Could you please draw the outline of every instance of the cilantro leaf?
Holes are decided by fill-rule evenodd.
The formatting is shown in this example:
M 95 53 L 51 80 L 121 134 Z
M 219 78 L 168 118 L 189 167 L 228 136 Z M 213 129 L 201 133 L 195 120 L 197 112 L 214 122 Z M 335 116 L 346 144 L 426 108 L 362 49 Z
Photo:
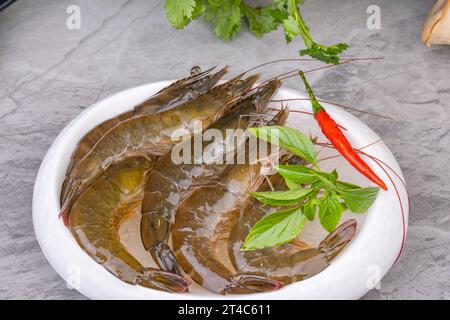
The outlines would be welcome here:
M 340 43 L 330 46 L 326 46 L 318 44 L 314 42 L 310 44 L 309 49 L 304 49 L 299 51 L 299 53 L 302 57 L 306 55 L 311 57 L 329 64 L 339 64 L 339 55 L 345 51 L 348 47 L 348 45 L 344 43 Z
M 243 14 L 240 7 L 241 3 L 241 0 L 208 0 L 208 6 L 205 7 L 204 17 L 205 21 L 210 22 L 214 25 L 214 31 L 216 35 L 226 41 L 230 40 L 237 35 L 237 34 L 241 29 L 241 19 Z
M 185 27 L 191 20 L 193 14 L 196 7 L 196 0 L 166 0 L 165 5 L 166 15 L 170 23 L 177 29 L 181 29 Z
M 250 31 L 259 39 L 264 33 L 268 33 L 278 28 L 279 23 L 273 15 L 273 11 L 271 7 L 257 8 L 253 8 L 249 6 L 244 4 L 243 9 L 244 7 L 244 14 L 247 19 Z
M 205 8 L 204 4 L 201 1 L 197 0 L 196 5 L 192 13 L 192 20 L 196 20 L 197 19 L 202 15 L 204 14 Z
M 283 26 L 285 33 L 286 42 L 289 43 L 293 40 L 292 39 L 299 35 L 301 31 L 294 17 L 290 16 L 288 18 L 283 21 Z
M 300 5 L 304 4 L 304 0 L 294 0 L 296 1 L 288 0 L 274 0 L 273 3 L 274 6 L 278 9 L 286 12 L 286 13 L 291 15 L 295 11 L 295 7 L 299 6 Z M 295 6 L 294 5 L 295 2 Z
M 299 51 L 300 56 L 307 55 L 324 62 L 338 64 L 339 62 L 339 55 L 347 49 L 348 45 L 344 43 L 339 43 L 329 46 L 322 45 L 315 42 L 310 33 L 309 29 L 304 21 L 300 12 L 298 6 L 304 3 L 304 0 L 275 0 L 267 6 L 254 8 L 248 5 L 242 0 L 165 0 L 166 15 L 171 24 L 177 29 L 181 29 L 188 25 L 191 21 L 197 19 L 203 15 L 205 20 L 213 24 L 215 34 L 223 40 L 228 41 L 235 37 L 241 29 L 241 21 L 244 17 L 252 34 L 259 38 L 264 34 L 277 29 L 279 24 L 283 24 L 286 40 L 289 44 L 295 37 L 301 36 L 307 48 Z

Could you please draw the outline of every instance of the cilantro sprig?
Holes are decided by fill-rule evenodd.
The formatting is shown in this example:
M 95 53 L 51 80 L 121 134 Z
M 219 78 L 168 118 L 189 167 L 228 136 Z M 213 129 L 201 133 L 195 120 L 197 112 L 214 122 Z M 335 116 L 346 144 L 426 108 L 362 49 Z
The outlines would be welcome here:
M 366 213 L 375 200 L 379 191 L 379 187 L 372 187 L 364 188 L 344 181 L 340 181 L 337 171 L 325 172 L 318 167 L 316 154 L 313 143 L 309 137 L 294 129 L 285 127 L 274 126 L 251 128 L 249 132 L 259 138 L 278 145 L 308 162 L 311 166 L 303 165 L 280 165 L 276 166 L 278 173 L 284 180 L 287 190 L 258 192 L 251 193 L 255 199 L 265 204 L 277 206 L 281 210 L 268 215 L 256 223 L 249 232 L 241 249 L 247 251 L 271 247 L 286 243 L 298 237 L 304 227 L 306 219 L 312 221 L 318 216 L 320 223 L 326 231 L 331 232 L 337 227 L 344 211 L 348 210 L 356 214 Z
M 198 19 L 203 16 L 204 20 L 212 24 L 216 35 L 226 41 L 229 41 L 237 35 L 242 29 L 242 20 L 246 21 L 249 29 L 256 37 L 260 38 L 264 34 L 276 30 L 281 23 L 284 29 L 286 41 L 291 42 L 294 38 L 301 37 L 306 48 L 299 51 L 300 56 L 307 55 L 318 60 L 328 63 L 339 64 L 339 55 L 347 49 L 348 45 L 344 43 L 339 43 L 329 46 L 327 46 L 317 43 L 313 38 L 308 27 L 302 17 L 299 5 L 303 4 L 305 0 L 274 0 L 267 6 L 255 8 L 249 5 L 243 0 L 165 0 L 165 8 L 167 17 L 171 24 L 177 29 L 182 29 L 188 25 L 191 21 Z

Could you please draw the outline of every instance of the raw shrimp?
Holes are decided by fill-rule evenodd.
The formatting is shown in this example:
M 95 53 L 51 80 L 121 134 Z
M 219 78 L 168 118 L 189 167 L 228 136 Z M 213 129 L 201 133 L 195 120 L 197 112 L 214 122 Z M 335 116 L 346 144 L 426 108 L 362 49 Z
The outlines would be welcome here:
M 192 277 L 195 281 L 211 291 L 222 294 L 233 293 L 249 293 L 275 290 L 282 286 L 282 282 L 252 274 L 236 273 L 230 262 L 226 259 L 228 255 L 228 239 L 231 228 L 239 217 L 234 210 L 247 201 L 250 192 L 256 191 L 265 179 L 261 172 L 262 166 L 260 162 L 246 164 L 238 164 L 230 167 L 224 174 L 221 181 L 212 187 L 203 187 L 195 189 L 179 206 L 172 229 L 172 245 L 177 259 L 184 271 Z M 284 124 L 288 113 L 287 108 L 278 115 L 277 124 Z M 246 154 L 257 151 L 250 149 Z
M 71 171 L 76 162 L 83 158 L 106 133 L 118 124 L 125 120 L 135 116 L 145 115 L 170 109 L 190 100 L 207 91 L 213 87 L 226 73 L 228 69 L 227 66 L 215 74 L 208 75 L 214 68 L 201 72 L 197 66 L 191 69 L 191 76 L 177 81 L 164 88 L 141 104 L 137 106 L 132 110 L 106 121 L 97 126 L 89 132 L 81 139 L 72 155 L 71 162 L 68 168 L 67 172 Z M 66 200 L 66 189 L 68 178 L 64 182 L 61 193 L 61 204 Z
M 167 243 L 173 218 L 179 205 L 191 188 L 207 184 L 216 183 L 225 169 L 230 166 L 225 163 L 222 153 L 220 164 L 213 163 L 191 164 L 174 164 L 171 158 L 171 153 L 161 158 L 150 173 L 146 184 L 142 208 L 141 235 L 144 247 L 149 251 L 156 262 L 164 270 L 181 274 L 181 269 L 177 262 L 173 253 Z M 227 129 L 245 129 L 251 125 L 251 119 L 257 120 L 264 115 L 269 101 L 281 84 L 277 79 L 266 84 L 250 95 L 236 102 L 236 105 L 229 114 L 216 123 L 213 128 L 220 130 L 223 137 Z M 224 149 L 224 141 L 219 140 L 211 143 L 204 142 L 204 146 L 216 150 Z M 194 142 L 188 141 L 189 145 Z
M 228 248 L 229 256 L 234 267 L 242 273 L 249 273 L 256 274 L 260 276 L 269 277 L 287 284 L 310 277 L 324 270 L 332 259 L 343 250 L 346 245 L 351 241 L 355 233 L 357 224 L 356 220 L 348 220 L 339 226 L 323 240 L 317 248 L 312 247 L 298 240 L 291 241 L 290 243 L 271 248 L 249 251 L 241 251 L 242 245 L 252 226 L 266 215 L 285 208 L 268 207 L 255 199 L 250 199 L 245 207 L 239 208 L 235 214 L 241 215 L 239 219 L 235 224 L 230 233 L 228 241 Z M 272 184 L 278 191 L 282 187 L 279 175 L 271 177 Z
M 242 252 L 236 242 L 231 253 L 231 258 L 237 270 L 242 273 L 250 273 L 280 281 L 285 284 L 306 279 L 322 271 L 329 266 L 330 261 L 340 253 L 353 238 L 355 234 L 357 226 L 356 220 L 350 219 L 340 225 L 323 240 L 322 240 L 317 248 L 308 245 L 298 240 L 273 248 L 264 249 L 247 252 Z M 249 205 L 248 214 L 256 212 Z
M 69 227 L 80 247 L 93 259 L 122 281 L 134 285 L 138 284 L 147 287 L 170 292 L 186 292 L 189 282 L 178 275 L 151 268 L 146 268 L 130 254 L 120 241 L 118 232 L 120 224 L 130 215 L 137 210 L 140 210 L 140 203 L 143 194 L 142 189 L 147 171 L 151 168 L 151 164 L 144 158 L 139 157 L 128 159 L 111 167 L 95 182 L 85 190 L 74 204 L 70 213 Z
M 187 137 L 193 134 L 196 129 L 194 124 L 199 124 L 201 132 L 225 114 L 234 100 L 246 92 L 260 76 L 254 75 L 243 80 L 238 76 L 227 82 L 217 86 L 196 98 L 170 110 L 138 117 L 134 117 L 121 122 L 105 134 L 85 156 L 75 164 L 71 171 L 67 173 L 67 196 L 62 206 L 61 213 L 66 222 L 72 203 L 87 186 L 88 186 L 112 164 L 116 163 L 128 157 L 139 156 L 145 156 L 149 161 L 154 162 L 169 151 L 177 142 L 172 139 L 172 134 L 180 130 Z

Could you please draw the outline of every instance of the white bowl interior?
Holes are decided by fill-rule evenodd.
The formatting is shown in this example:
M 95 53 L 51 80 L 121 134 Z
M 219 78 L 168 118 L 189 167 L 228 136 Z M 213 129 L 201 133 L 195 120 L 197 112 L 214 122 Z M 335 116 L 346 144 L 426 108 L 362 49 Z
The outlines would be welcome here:
M 309 279 L 289 285 L 275 292 L 260 294 L 233 296 L 221 296 L 215 295 L 197 285 L 193 285 L 189 294 L 174 294 L 162 292 L 138 286 L 132 286 L 120 281 L 91 259 L 78 245 L 69 231 L 58 218 L 59 206 L 59 196 L 65 173 L 75 146 L 84 135 L 98 124 L 130 109 L 167 85 L 168 80 L 128 89 L 98 102 L 84 111 L 65 128 L 56 139 L 44 158 L 36 180 L 33 198 L 33 222 L 37 238 L 45 256 L 53 267 L 60 275 L 85 296 L 96 299 L 219 299 L 235 298 L 255 299 L 310 299 L 321 298 L 328 299 L 359 298 L 369 290 L 371 277 L 382 277 L 394 262 L 399 252 L 403 237 L 402 228 L 408 217 L 402 215 L 399 200 L 392 184 L 384 171 L 370 159 L 366 159 L 373 169 L 388 185 L 389 192 L 381 192 L 368 213 L 364 215 L 344 214 L 342 221 L 351 218 L 358 219 L 358 232 L 356 237 L 344 251 L 321 273 Z M 361 148 L 379 140 L 378 136 L 362 122 L 346 112 L 331 105 L 324 104 L 331 116 L 342 126 L 346 128 L 346 135 L 354 147 Z M 366 179 L 358 173 L 340 157 L 324 161 L 320 165 L 325 170 L 337 168 L 341 179 L 364 186 L 370 185 Z M 306 133 L 319 137 L 319 141 L 326 141 L 312 116 L 303 113 L 291 112 L 288 121 L 288 126 L 296 128 Z M 130 249 L 145 265 L 152 263 L 140 243 L 138 235 L 130 231 L 137 229 L 138 218 L 131 219 L 121 228 L 121 232 L 129 237 Z M 385 162 L 403 178 L 401 171 L 391 152 L 382 141 L 363 149 L 368 153 Z M 317 244 L 326 234 L 317 221 L 307 223 L 301 238 L 310 243 Z M 289 109 L 293 111 L 309 112 L 311 107 L 308 101 L 289 102 Z M 407 196 L 398 177 L 392 176 L 393 181 L 399 190 L 401 200 L 406 214 L 408 210 Z M 294 91 L 281 88 L 274 99 L 303 98 L 301 94 Z M 324 158 L 337 154 L 334 150 L 324 149 L 318 158 Z M 280 107 L 279 103 L 273 103 L 273 107 Z

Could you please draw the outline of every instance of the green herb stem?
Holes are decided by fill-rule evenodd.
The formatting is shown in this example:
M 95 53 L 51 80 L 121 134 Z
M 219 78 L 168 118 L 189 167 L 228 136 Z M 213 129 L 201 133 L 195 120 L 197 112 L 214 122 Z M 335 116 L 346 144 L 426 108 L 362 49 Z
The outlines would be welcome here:
M 317 101 L 316 97 L 312 89 L 303 72 L 301 71 L 300 70 L 299 75 L 304 83 L 305 86 L 310 97 L 311 102 L 313 110 L 314 115 L 315 115 L 319 112 L 324 110 L 324 109 L 321 104 Z

